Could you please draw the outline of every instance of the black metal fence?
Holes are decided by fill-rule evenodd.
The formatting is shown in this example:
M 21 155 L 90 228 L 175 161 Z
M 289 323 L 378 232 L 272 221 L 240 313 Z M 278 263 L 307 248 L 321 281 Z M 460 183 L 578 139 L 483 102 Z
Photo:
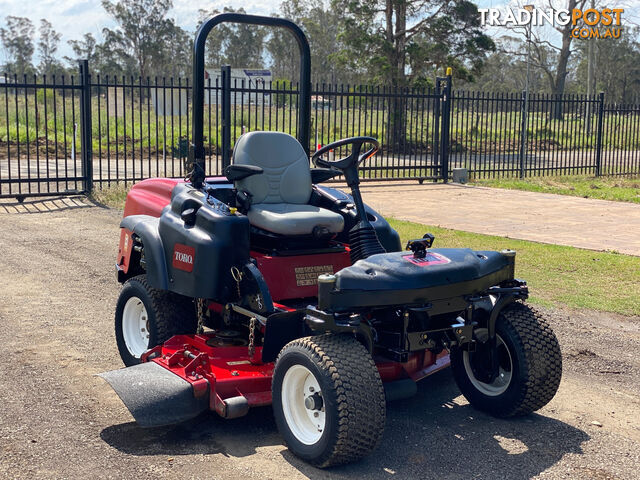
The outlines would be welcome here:
M 455 91 L 447 81 L 438 81 L 436 89 L 421 89 L 313 84 L 312 101 L 311 151 L 338 139 L 358 135 L 378 137 L 384 148 L 361 169 L 363 179 L 449 179 L 453 168 L 466 168 L 474 178 L 543 175 L 640 175 L 640 105 L 607 104 L 605 94 L 589 97 L 577 95 L 551 96 Z M 0 197 L 20 197 L 91 191 L 94 184 L 100 186 L 120 182 L 134 182 L 154 176 L 183 177 L 190 135 L 191 86 L 189 79 L 89 77 L 86 62 L 76 77 L 0 77 Z M 232 145 L 243 132 L 255 130 L 277 130 L 296 135 L 298 90 L 294 83 L 251 83 L 232 81 L 230 130 Z M 221 87 L 216 79 L 208 79 L 206 84 L 204 128 L 208 175 L 221 174 Z
M 530 94 L 527 102 L 526 94 L 453 91 L 449 163 L 452 168 L 467 168 L 473 176 L 480 178 L 514 176 L 558 175 L 640 175 L 640 104 L 620 104 L 606 103 L 605 93 L 593 96 L 567 94 L 561 96 L 546 94 Z

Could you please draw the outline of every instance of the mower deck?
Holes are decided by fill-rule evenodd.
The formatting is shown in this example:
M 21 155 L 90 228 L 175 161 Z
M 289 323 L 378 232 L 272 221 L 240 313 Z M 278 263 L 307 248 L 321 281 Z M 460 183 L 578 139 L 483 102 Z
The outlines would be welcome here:
M 163 344 L 148 351 L 144 357 L 144 363 L 133 367 L 111 371 L 100 374 L 115 390 L 140 425 L 146 427 L 166 425 L 188 420 L 208 409 L 215 411 L 224 418 L 237 418 L 248 413 L 249 408 L 270 405 L 272 401 L 271 387 L 274 363 L 261 363 L 262 347 L 256 347 L 253 356 L 249 355 L 247 346 L 210 346 L 221 338 L 214 333 L 195 335 L 178 335 Z M 444 351 L 437 355 L 427 351 L 413 353 L 405 363 L 392 362 L 382 358 L 375 359 L 377 368 L 384 385 L 388 400 L 409 396 L 415 392 L 415 382 L 449 366 L 450 362 L 448 353 Z
M 233 418 L 246 413 L 246 411 L 229 409 L 229 399 L 236 399 L 232 403 L 236 408 L 241 404 L 246 404 L 246 408 L 271 404 L 271 379 L 273 372 L 273 363 L 264 364 L 256 361 L 262 355 L 262 347 L 256 347 L 254 357 L 249 357 L 247 346 L 210 346 L 218 337 L 214 334 L 204 334 L 200 335 L 181 335 L 173 337 L 170 341 L 149 351 L 146 357 L 190 383 L 196 396 L 209 395 L 209 407 L 225 418 Z

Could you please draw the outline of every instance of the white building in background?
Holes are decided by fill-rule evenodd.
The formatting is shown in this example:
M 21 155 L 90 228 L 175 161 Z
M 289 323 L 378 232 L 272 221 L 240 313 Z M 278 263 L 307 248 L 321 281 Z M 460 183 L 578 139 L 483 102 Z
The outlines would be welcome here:
M 270 104 L 270 94 L 267 92 L 262 92 L 263 88 L 269 90 L 272 79 L 272 75 L 270 70 L 260 69 L 231 69 L 231 104 L 257 105 Z M 221 91 L 215 89 L 216 85 L 221 88 L 222 82 L 220 68 L 205 67 L 205 104 L 216 104 L 221 103 Z M 239 89 L 243 88 L 251 90 L 250 92 L 244 92 L 234 91 L 235 88 Z

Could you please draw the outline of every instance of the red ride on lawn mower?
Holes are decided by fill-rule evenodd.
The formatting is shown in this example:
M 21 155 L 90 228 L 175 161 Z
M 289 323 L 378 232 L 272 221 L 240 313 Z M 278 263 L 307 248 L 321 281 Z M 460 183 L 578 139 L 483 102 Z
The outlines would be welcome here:
M 529 293 L 525 282 L 514 278 L 515 253 L 432 248 L 433 235 L 408 242 L 407 251 L 402 251 L 398 235 L 380 215 L 363 203 L 359 189 L 358 165 L 376 153 L 379 143 L 371 137 L 352 137 L 319 149 L 311 159 L 318 168 L 309 168 L 310 64 L 308 42 L 300 29 L 287 20 L 222 13 L 201 26 L 195 41 L 192 168 L 188 181 L 153 179 L 136 184 L 127 196 L 117 263 L 118 281 L 124 284 L 116 307 L 116 340 L 126 368 L 103 374 L 142 427 L 182 422 L 210 408 L 227 419 L 245 415 L 250 407 L 272 404 L 276 423 L 289 448 L 302 459 L 322 467 L 354 461 L 368 454 L 379 442 L 385 424 L 385 401 L 410 396 L 416 391 L 416 381 L 451 364 L 455 380 L 472 406 L 500 417 L 528 414 L 550 402 L 562 377 L 559 345 L 546 320 L 524 303 Z M 225 177 L 205 179 L 203 138 L 204 44 L 210 29 L 224 21 L 284 27 L 295 35 L 301 50 L 301 84 L 298 139 L 278 132 L 250 132 L 238 138 L 233 151 L 233 164 L 224 169 Z M 352 195 L 320 184 L 338 174 L 343 174 Z M 340 147 L 351 148 L 349 156 L 329 161 L 322 155 Z

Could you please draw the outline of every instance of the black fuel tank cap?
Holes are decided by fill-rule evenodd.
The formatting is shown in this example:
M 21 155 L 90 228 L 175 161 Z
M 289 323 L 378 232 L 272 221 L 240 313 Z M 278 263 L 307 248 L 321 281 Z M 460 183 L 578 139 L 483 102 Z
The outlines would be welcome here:
M 187 225 L 190 226 L 194 225 L 196 220 L 196 216 L 197 210 L 194 208 L 189 208 L 182 211 L 181 216 L 182 221 Z

